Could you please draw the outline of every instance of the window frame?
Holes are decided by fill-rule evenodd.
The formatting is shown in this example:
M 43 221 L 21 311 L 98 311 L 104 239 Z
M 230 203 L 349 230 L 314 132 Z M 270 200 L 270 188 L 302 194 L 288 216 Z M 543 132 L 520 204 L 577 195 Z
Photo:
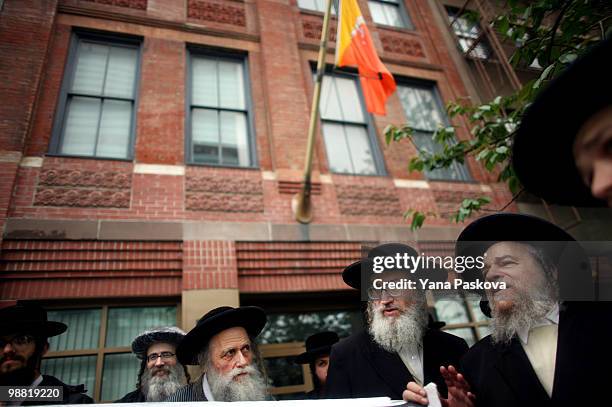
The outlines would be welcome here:
M 51 156 L 68 157 L 103 160 L 130 161 L 134 160 L 134 151 L 136 136 L 136 125 L 139 102 L 143 37 L 89 30 L 74 28 L 71 34 L 68 51 L 68 57 L 64 69 L 58 102 L 56 109 L 48 151 L 46 155 Z M 60 149 L 64 138 L 64 131 L 66 122 L 67 106 L 70 92 L 74 79 L 78 57 L 78 48 L 81 41 L 86 41 L 105 45 L 118 46 L 136 49 L 136 67 L 134 83 L 132 94 L 132 110 L 127 154 L 126 158 L 61 153 Z M 106 98 L 102 96 L 95 96 L 101 100 L 107 99 L 118 100 L 129 100 L 114 97 Z
M 307 8 L 304 8 L 300 7 L 299 0 L 296 0 L 296 4 L 297 6 L 300 11 L 304 11 L 316 13 L 323 14 L 325 13 L 325 9 L 323 10 L 319 10 Z M 337 16 L 337 12 L 339 4 L 339 0 L 332 0 L 332 4 L 331 15 L 333 16 Z
M 319 105 L 319 129 L 329 172 L 333 174 L 356 176 L 387 176 L 388 174 L 385 163 L 379 144 L 378 136 L 376 132 L 372 116 L 367 110 L 363 93 L 357 70 L 349 68 L 335 68 L 332 66 L 326 66 L 323 76 L 336 76 L 342 78 L 348 78 L 354 81 L 356 85 L 360 104 L 364 118 L 364 122 L 341 121 L 333 119 L 323 119 Z M 327 146 L 323 129 L 324 122 L 336 124 L 363 125 L 365 126 L 376 172 L 373 174 L 364 174 L 349 172 L 337 172 L 332 170 L 330 157 L 328 157 Z M 316 67 L 312 66 L 313 76 L 313 88 L 316 78 Z
M 464 34 L 459 34 L 455 26 L 460 19 L 462 19 L 469 24 L 469 20 L 463 17 L 463 13 L 460 14 L 461 9 L 450 5 L 443 5 L 444 12 L 446 13 L 445 18 L 449 20 L 448 25 L 451 32 L 455 39 L 456 45 L 461 54 L 468 58 L 484 61 L 490 60 L 492 55 L 492 50 L 487 38 L 486 34 L 479 21 L 475 25 L 478 31 L 478 37 L 471 37 Z M 464 50 L 460 40 L 464 40 L 471 43 L 468 49 Z M 479 46 L 486 55 L 482 57 L 477 55 L 477 50 Z M 471 47 L 473 47 L 469 53 L 466 52 Z M 478 40 L 477 44 L 474 47 L 474 43 Z
M 115 400 L 101 400 L 105 358 L 107 355 L 118 354 L 132 354 L 132 350 L 130 346 L 116 347 L 106 347 L 106 342 L 109 308 L 139 308 L 172 306 L 176 307 L 176 326 L 181 327 L 181 322 L 182 308 L 180 299 L 175 301 L 137 302 L 115 302 L 102 304 L 98 303 L 90 303 L 50 306 L 44 308 L 48 311 L 60 311 L 74 309 L 100 309 L 100 328 L 97 348 L 56 351 L 49 351 L 44 355 L 42 359 L 51 359 L 71 357 L 90 356 L 96 356 L 95 376 L 94 387 L 92 394 L 95 403 L 103 403 L 112 402 Z M 136 372 L 139 367 L 135 364 Z
M 451 124 L 445 108 L 436 82 L 406 78 L 396 78 L 397 86 L 401 88 L 401 86 L 427 90 L 431 91 L 435 102 L 442 116 L 444 126 L 450 126 Z M 423 171 L 423 175 L 426 180 L 432 182 L 448 182 L 471 183 L 476 183 L 466 160 L 463 164 L 467 178 L 463 179 L 453 179 L 433 177 L 427 175 L 425 171 Z M 413 133 L 424 134 L 431 133 L 432 136 L 435 131 L 421 129 L 410 127 Z M 401 100 L 398 95 L 403 112 L 406 118 L 406 122 L 408 122 L 408 118 L 406 114 L 406 110 Z M 458 163 L 454 163 L 449 169 L 456 171 L 456 167 L 462 165 Z M 420 149 L 420 148 L 415 141 L 415 148 Z
M 402 30 L 415 31 L 416 29 L 406 6 L 403 0 L 400 0 L 396 3 L 392 1 L 384 0 L 368 0 L 368 10 L 374 24 L 381 27 Z M 395 26 L 382 23 L 375 21 L 370 8 L 370 2 L 392 5 L 397 5 L 398 12 L 401 20 L 404 26 Z
M 213 49 L 206 47 L 194 45 L 187 45 L 185 104 L 185 163 L 188 165 L 243 169 L 258 169 L 259 165 L 256 144 L 256 138 L 254 122 L 254 113 L 255 107 L 252 101 L 249 60 L 248 53 L 232 50 L 225 50 Z M 206 57 L 241 63 L 243 68 L 244 93 L 245 103 L 245 107 L 244 111 L 247 117 L 247 138 L 250 164 L 247 166 L 217 163 L 199 163 L 194 161 L 192 150 L 192 96 L 193 74 L 192 63 L 194 57 Z M 216 111 L 226 111 L 235 112 L 242 110 L 227 109 L 216 107 Z

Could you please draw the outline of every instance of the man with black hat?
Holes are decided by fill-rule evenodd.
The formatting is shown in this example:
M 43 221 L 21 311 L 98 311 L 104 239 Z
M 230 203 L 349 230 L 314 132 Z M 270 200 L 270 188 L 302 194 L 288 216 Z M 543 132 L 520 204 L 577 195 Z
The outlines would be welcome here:
M 255 341 L 267 321 L 266 313 L 259 307 L 248 306 L 236 308 L 224 306 L 215 309 L 204 315 L 178 346 L 177 355 L 180 362 L 185 365 L 199 365 L 205 373 L 192 383 L 180 389 L 166 401 L 182 402 L 191 401 L 250 401 L 265 400 L 267 396 L 265 369 Z
M 612 38 L 603 41 L 577 60 L 562 74 L 544 89 L 525 113 L 513 144 L 512 163 L 518 177 L 527 190 L 551 203 L 583 207 L 612 206 Z
M 20 405 L 45 404 L 86 404 L 93 403 L 92 399 L 86 395 L 84 385 L 73 386 L 65 384 L 53 376 L 41 375 L 40 368 L 42 358 L 49 348 L 48 338 L 62 334 L 68 328 L 65 324 L 54 321 L 48 321 L 46 311 L 39 306 L 31 304 L 19 304 L 0 309 L 0 345 L 2 352 L 0 359 L 0 386 L 23 387 L 35 387 L 58 386 L 63 388 L 63 401 L 23 401 Z
M 588 257 L 578 243 L 565 231 L 543 219 L 521 214 L 501 213 L 480 218 L 466 227 L 458 238 L 456 255 L 485 255 L 485 265 L 479 277 L 488 282 L 504 283 L 506 288 L 486 289 L 480 308 L 492 318 L 490 324 L 492 333 L 473 346 L 461 361 L 462 376 L 453 368 L 446 372 L 461 394 L 451 406 L 503 407 L 520 406 L 557 406 L 598 405 L 608 397 L 609 367 L 612 363 L 612 352 L 608 349 L 612 339 L 612 314 L 609 304 L 589 302 L 593 297 L 593 286 Z M 412 383 L 405 394 L 405 399 L 426 405 L 428 400 L 422 390 Z M 466 396 L 470 391 L 476 398 Z
M 316 399 L 325 398 L 325 390 L 327 379 L 327 375 L 329 364 L 329 357 L 332 345 L 339 341 L 338 335 L 334 332 L 327 331 L 314 334 L 310 336 L 306 339 L 306 351 L 295 358 L 295 363 L 300 364 L 309 364 L 313 383 L 314 389 L 306 395 L 308 399 Z
M 391 243 L 378 246 L 369 251 L 368 256 L 344 269 L 343 278 L 346 284 L 357 289 L 363 288 L 363 295 L 367 289 L 367 314 L 369 323 L 366 331 L 357 332 L 332 347 L 327 385 L 327 396 L 334 398 L 369 397 L 385 396 L 400 400 L 408 382 L 415 381 L 423 385 L 434 381 L 442 393 L 446 395 L 446 388 L 438 366 L 457 363 L 468 347 L 465 340 L 428 325 L 428 316 L 424 289 L 417 288 L 413 289 L 382 288 L 378 283 L 374 286 L 375 266 L 380 258 L 418 258 L 418 254 L 412 247 L 401 244 Z M 385 281 L 400 282 L 405 278 L 414 281 L 425 278 L 430 281 L 445 280 L 446 274 L 438 270 L 425 270 L 421 269 L 409 271 L 391 268 L 378 276 Z
M 162 401 L 173 394 L 181 387 L 188 383 L 189 377 L 186 367 L 176 360 L 176 347 L 186 335 L 179 327 L 161 327 L 144 331 L 132 341 L 132 351 L 141 361 L 136 390 L 127 394 L 117 402 L 121 403 L 144 402 L 153 402 Z

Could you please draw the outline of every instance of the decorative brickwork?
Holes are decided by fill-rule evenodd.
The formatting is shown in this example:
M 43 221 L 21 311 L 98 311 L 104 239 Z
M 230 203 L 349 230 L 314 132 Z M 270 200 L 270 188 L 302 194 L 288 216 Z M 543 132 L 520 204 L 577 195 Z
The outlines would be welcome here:
M 293 181 L 278 181 L 278 191 L 282 194 L 289 194 L 293 195 L 301 191 L 302 186 L 303 182 Z M 311 185 L 311 195 L 321 195 L 321 184 L 312 182 Z
M 26 299 L 44 298 L 107 297 L 127 296 L 134 297 L 145 296 L 176 295 L 180 294 L 182 263 L 182 242 L 164 242 L 54 241 L 4 240 L 0 256 L 0 297 Z
M 235 243 L 231 241 L 210 241 L 185 241 L 184 249 L 183 290 L 205 289 L 212 288 L 237 288 L 238 284 L 237 279 L 236 256 Z
M 320 41 L 321 37 L 322 27 L 322 18 L 317 17 L 313 16 L 302 15 L 302 24 L 304 36 L 306 38 L 315 40 Z M 336 31 L 337 23 L 335 19 L 330 21 L 329 36 L 328 40 L 335 43 L 336 39 Z
M 83 0 L 88 1 L 94 3 L 129 8 L 141 10 L 147 10 L 147 0 Z
M 405 35 L 397 35 L 386 33 L 381 33 L 381 41 L 385 52 L 400 54 L 420 58 L 426 58 L 421 43 L 415 39 L 406 37 Z
M 222 177 L 202 176 L 204 177 L 186 176 L 186 208 L 190 210 L 203 211 L 236 212 L 263 212 L 264 208 L 263 201 L 263 192 L 261 180 L 241 179 Z
M 246 17 L 244 7 L 199 0 L 188 0 L 188 17 L 201 20 L 244 27 L 246 26 Z
M 34 204 L 38 206 L 57 206 L 107 208 L 129 208 L 130 202 L 131 174 L 109 171 L 91 171 L 72 169 L 44 169 L 40 175 L 39 183 L 36 193 Z
M 336 187 L 337 197 L 341 213 L 347 215 L 366 215 L 389 216 L 396 216 L 401 215 L 402 211 L 399 198 L 394 188 L 366 186 L 357 186 L 339 185 Z

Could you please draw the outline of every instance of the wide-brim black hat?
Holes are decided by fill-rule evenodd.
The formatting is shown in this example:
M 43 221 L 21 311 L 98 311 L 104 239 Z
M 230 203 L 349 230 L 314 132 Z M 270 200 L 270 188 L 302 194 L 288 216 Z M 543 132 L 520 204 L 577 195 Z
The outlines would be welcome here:
M 513 142 L 512 164 L 517 175 L 526 190 L 552 203 L 584 207 L 605 207 L 606 203 L 593 197 L 589 188 L 585 184 L 576 166 L 573 151 L 574 140 L 579 130 L 588 119 L 604 107 L 612 105 L 612 39 L 608 39 L 595 46 L 592 50 L 576 61 L 563 73 L 545 88 L 525 113 Z
M 339 341 L 338 335 L 335 332 L 328 331 L 322 332 L 309 336 L 306 340 L 306 351 L 295 358 L 295 364 L 305 364 L 313 362 L 318 357 L 331 354 L 331 346 Z
M 47 313 L 42 307 L 32 304 L 19 304 L 7 307 L 0 309 L 0 335 L 6 335 L 18 333 L 27 333 L 39 337 L 47 338 L 59 335 L 65 332 L 67 328 L 66 324 L 59 322 L 47 320 Z
M 593 285 L 589 261 L 585 251 L 577 241 L 568 233 L 556 225 L 545 220 L 531 215 L 510 213 L 498 213 L 476 219 L 463 230 L 457 239 L 455 250 L 455 256 L 481 256 L 495 243 L 506 241 L 521 242 L 540 249 L 558 269 L 560 295 L 562 299 L 588 300 L 592 298 Z M 481 269 L 473 268 L 457 275 L 457 277 L 465 281 L 474 281 L 482 278 Z M 481 290 L 473 290 L 482 294 Z
M 166 343 L 178 346 L 186 334 L 184 331 L 177 327 L 160 327 L 147 330 L 138 335 L 132 342 L 132 352 L 137 355 L 138 358 L 143 359 L 146 357 L 147 351 L 150 346 L 156 343 Z
M 402 255 L 406 254 L 412 257 L 419 257 L 418 252 L 411 246 L 399 243 L 386 243 L 375 247 L 368 251 L 367 257 L 351 264 L 343 269 L 342 276 L 344 282 L 351 287 L 359 290 L 363 281 L 370 276 L 374 275 L 373 268 L 373 258 L 380 256 L 394 256 L 398 254 Z M 413 279 L 427 278 L 431 281 L 445 281 L 447 278 L 446 270 L 421 268 L 413 272 L 406 272 L 406 278 Z
M 180 363 L 184 365 L 194 365 L 198 364 L 197 357 L 198 353 L 206 346 L 212 337 L 224 330 L 234 327 L 243 327 L 251 337 L 256 337 L 262 330 L 267 322 L 267 318 L 263 309 L 253 306 L 247 306 L 236 308 L 226 306 L 222 306 L 210 311 L 197 321 L 196 325 L 183 339 L 177 348 L 177 357 Z

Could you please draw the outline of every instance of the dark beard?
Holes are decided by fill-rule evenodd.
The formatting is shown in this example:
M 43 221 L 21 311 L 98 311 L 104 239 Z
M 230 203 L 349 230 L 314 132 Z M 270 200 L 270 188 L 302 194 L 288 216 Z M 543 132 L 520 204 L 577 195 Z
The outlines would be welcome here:
M 0 374 L 0 386 L 10 386 L 14 387 L 19 386 L 30 386 L 35 379 L 36 375 L 36 371 L 32 368 L 29 365 L 20 369 L 14 370 L 6 373 Z

